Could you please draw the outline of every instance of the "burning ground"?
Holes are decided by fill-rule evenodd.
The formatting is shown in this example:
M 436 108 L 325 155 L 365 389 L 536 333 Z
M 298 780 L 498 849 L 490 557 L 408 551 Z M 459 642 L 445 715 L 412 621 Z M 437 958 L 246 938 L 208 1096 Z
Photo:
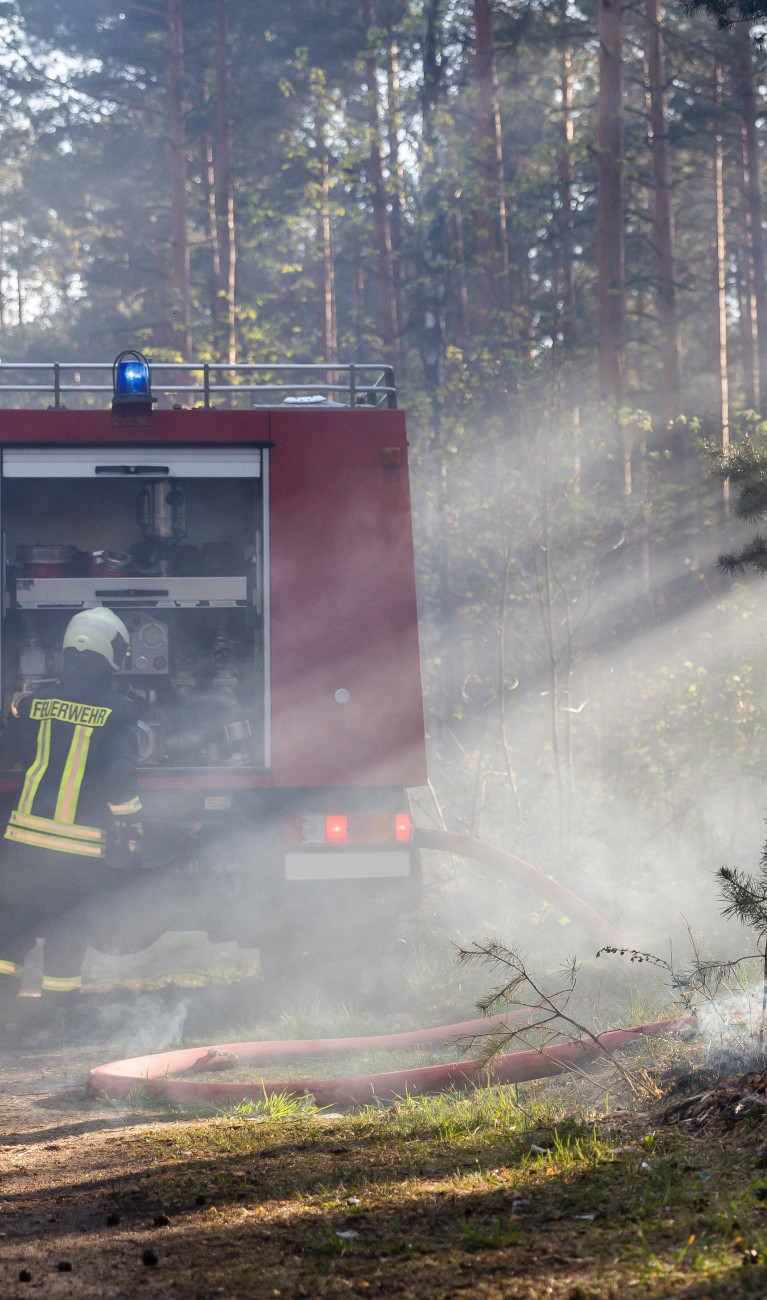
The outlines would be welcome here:
M 404 1099 L 390 1107 L 318 1114 L 306 1103 L 275 1102 L 202 1117 L 164 1110 L 138 1098 L 125 1108 L 87 1099 L 81 1085 L 88 1068 L 104 1059 L 103 1049 L 4 1053 L 2 1068 L 0 1295 L 214 1297 L 369 1295 L 594 1298 L 734 1297 L 767 1293 L 767 1112 L 764 1074 L 718 1080 L 702 1073 L 701 1047 L 676 1041 L 633 1063 L 649 1067 L 647 1099 L 626 1107 L 591 1081 L 568 1079 L 448 1097 Z

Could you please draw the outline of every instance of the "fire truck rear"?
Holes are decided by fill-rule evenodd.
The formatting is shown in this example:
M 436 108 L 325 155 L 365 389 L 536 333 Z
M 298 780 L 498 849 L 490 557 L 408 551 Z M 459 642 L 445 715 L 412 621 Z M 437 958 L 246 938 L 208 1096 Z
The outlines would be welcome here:
M 132 922 L 134 948 L 162 921 L 167 929 L 194 928 L 260 948 L 266 969 L 336 948 L 358 953 L 391 942 L 396 923 L 416 902 L 419 884 L 407 789 L 425 782 L 425 750 L 405 427 L 390 369 L 380 366 L 265 367 L 146 364 L 138 353 L 110 365 L 0 366 L 0 522 L 3 548 L 0 686 L 5 713 L 16 694 L 57 676 L 64 628 L 74 611 L 103 604 L 118 612 L 130 631 L 130 652 L 116 686 L 136 702 L 140 736 L 140 788 L 147 826 L 149 882 Z M 0 786 L 8 807 L 19 784 L 19 772 L 3 772 Z

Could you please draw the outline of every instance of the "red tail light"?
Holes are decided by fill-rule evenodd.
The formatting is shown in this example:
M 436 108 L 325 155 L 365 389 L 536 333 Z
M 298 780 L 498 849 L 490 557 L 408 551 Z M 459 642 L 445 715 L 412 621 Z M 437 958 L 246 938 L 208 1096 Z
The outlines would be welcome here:
M 412 837 L 412 821 L 409 813 L 397 813 L 395 816 L 395 839 L 397 843 L 409 843 Z
M 348 819 L 346 815 L 328 815 L 325 819 L 325 840 L 327 844 L 342 844 L 347 842 L 348 838 Z

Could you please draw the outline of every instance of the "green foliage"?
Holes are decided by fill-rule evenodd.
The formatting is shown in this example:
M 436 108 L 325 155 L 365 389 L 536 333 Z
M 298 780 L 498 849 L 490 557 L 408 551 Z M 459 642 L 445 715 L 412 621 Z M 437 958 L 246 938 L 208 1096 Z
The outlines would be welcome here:
M 735 514 L 751 523 L 763 519 L 767 513 L 767 422 L 763 421 L 753 412 L 745 412 L 739 417 L 737 432 L 740 436 L 724 449 L 711 439 L 702 442 L 702 453 L 712 475 L 736 487 Z M 767 569 L 767 537 L 759 533 L 736 552 L 723 553 L 719 557 L 720 567 L 732 576 L 742 575 L 750 568 L 763 575 Z
M 754 929 L 762 941 L 767 941 L 767 846 L 762 855 L 760 876 L 755 878 L 735 869 L 723 866 L 718 870 L 718 877 L 721 883 L 721 895 L 726 904 L 723 914 L 733 917 Z
M 767 16 L 767 3 L 763 0 L 684 0 L 685 8 L 692 13 L 704 13 L 715 20 L 720 29 L 727 29 L 739 22 L 755 23 Z
M 719 565 L 725 572 L 732 576 L 743 576 L 749 568 L 763 574 L 767 571 L 767 536 L 758 533 L 745 545 L 736 552 L 724 552 L 719 557 Z

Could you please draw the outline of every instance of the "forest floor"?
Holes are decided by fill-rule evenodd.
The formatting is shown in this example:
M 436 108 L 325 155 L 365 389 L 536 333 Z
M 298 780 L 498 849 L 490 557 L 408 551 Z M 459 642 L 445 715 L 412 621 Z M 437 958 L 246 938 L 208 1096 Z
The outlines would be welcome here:
M 203 1117 L 174 1112 L 138 1098 L 127 1104 L 87 1098 L 83 1085 L 87 1071 L 110 1054 L 92 1047 L 0 1052 L 0 1297 L 9 1300 L 37 1293 L 49 1297 L 313 1297 L 336 1296 L 471 1297 L 572 1300 L 633 1296 L 641 1298 L 766 1296 L 767 1292 L 767 1178 L 760 1120 L 767 1110 L 760 1093 L 744 1108 L 697 1103 L 670 1123 L 662 1121 L 663 1099 L 604 1115 L 577 1106 L 573 1081 L 436 1098 L 412 1098 L 378 1109 L 325 1113 L 299 1106 L 249 1107 Z

